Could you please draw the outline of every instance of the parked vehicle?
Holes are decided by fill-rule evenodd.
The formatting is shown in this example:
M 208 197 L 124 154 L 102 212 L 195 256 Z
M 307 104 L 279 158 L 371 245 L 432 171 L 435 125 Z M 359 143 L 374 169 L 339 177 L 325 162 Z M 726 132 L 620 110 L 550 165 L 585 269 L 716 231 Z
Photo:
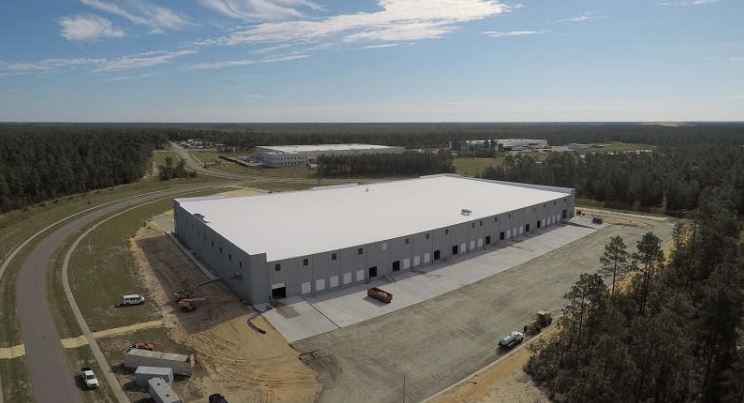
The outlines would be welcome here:
M 601 225 L 603 224 L 603 220 L 602 217 L 596 216 L 595 215 L 592 219 L 592 223 L 599 225 Z
M 95 389 L 99 387 L 99 382 L 96 376 L 90 367 L 82 367 L 81 370 L 81 377 L 86 388 L 89 389 Z
M 124 295 L 122 296 L 122 300 L 120 304 L 121 306 L 132 305 L 137 305 L 141 304 L 145 302 L 145 298 L 141 295 L 137 294 L 131 294 L 129 295 Z
M 135 343 L 130 345 L 129 348 L 140 349 L 145 350 L 152 351 L 155 349 L 155 345 L 152 343 L 147 342 L 143 341 L 139 341 Z
M 500 348 L 505 349 L 509 349 L 522 342 L 524 338 L 524 333 L 517 331 L 512 331 L 510 334 L 504 337 L 500 340 L 498 344 Z
M 392 294 L 381 289 L 376 287 L 367 289 L 367 293 L 368 297 L 370 297 L 387 304 L 392 302 L 393 295 Z

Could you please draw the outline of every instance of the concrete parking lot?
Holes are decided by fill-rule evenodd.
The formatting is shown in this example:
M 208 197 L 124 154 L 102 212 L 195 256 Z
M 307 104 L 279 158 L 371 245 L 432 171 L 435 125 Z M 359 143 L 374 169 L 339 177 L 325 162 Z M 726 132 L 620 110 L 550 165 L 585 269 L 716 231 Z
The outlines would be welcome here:
M 670 241 L 673 224 L 665 220 L 623 217 L 618 224 L 609 226 L 552 251 L 469 285 L 388 314 L 295 342 L 294 347 L 303 353 L 308 364 L 316 370 L 323 385 L 320 401 L 327 402 L 365 401 L 370 402 L 401 402 L 405 393 L 406 401 L 419 401 L 458 381 L 495 359 L 498 355 L 497 340 L 511 330 L 520 329 L 538 309 L 548 309 L 559 314 L 564 302 L 562 298 L 581 273 L 596 271 L 603 246 L 613 235 L 622 235 L 632 249 L 643 233 L 651 230 L 666 241 Z
M 365 284 L 313 297 L 289 299 L 264 315 L 270 322 L 289 342 L 293 342 L 384 315 L 435 297 L 487 278 L 557 249 L 596 231 L 587 223 L 583 223 L 587 226 L 571 225 L 554 226 L 514 242 L 501 242 L 498 247 L 483 250 L 414 271 L 408 271 Z M 366 296 L 366 289 L 372 286 L 380 287 L 394 295 L 392 303 L 385 304 Z

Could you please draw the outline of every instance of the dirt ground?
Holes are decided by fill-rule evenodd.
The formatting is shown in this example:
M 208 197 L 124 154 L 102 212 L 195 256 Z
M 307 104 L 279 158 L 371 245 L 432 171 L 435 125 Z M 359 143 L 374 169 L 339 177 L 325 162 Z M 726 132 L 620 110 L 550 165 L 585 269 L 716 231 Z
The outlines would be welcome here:
M 544 337 L 548 337 L 556 331 L 554 326 L 537 338 L 531 339 L 526 346 L 505 357 L 493 365 L 470 377 L 460 384 L 428 401 L 426 403 L 448 403 L 452 402 L 467 403 L 512 402 L 525 403 L 546 403 L 550 401 L 540 389 L 536 387 L 530 378 L 522 369 L 533 353 L 527 346 Z
M 130 242 L 130 249 L 136 259 L 138 271 L 164 321 L 163 333 L 176 345 L 170 347 L 175 350 L 183 349 L 195 355 L 194 375 L 186 381 L 175 382 L 175 388 L 184 400 L 204 402 L 211 393 L 221 393 L 231 402 L 311 402 L 317 399 L 321 388 L 312 370 L 300 361 L 299 355 L 261 316 L 254 319 L 252 307 L 244 304 L 220 283 L 209 284 L 194 291 L 192 295 L 215 299 L 195 303 L 197 311 L 184 313 L 177 309 L 172 296 L 176 292 L 208 280 L 176 247 L 154 223 L 147 223 Z M 135 402 L 145 396 L 131 387 L 132 376 L 125 370 L 117 376 Z M 266 332 L 262 335 L 255 327 Z M 248 323 L 252 319 L 252 328 Z

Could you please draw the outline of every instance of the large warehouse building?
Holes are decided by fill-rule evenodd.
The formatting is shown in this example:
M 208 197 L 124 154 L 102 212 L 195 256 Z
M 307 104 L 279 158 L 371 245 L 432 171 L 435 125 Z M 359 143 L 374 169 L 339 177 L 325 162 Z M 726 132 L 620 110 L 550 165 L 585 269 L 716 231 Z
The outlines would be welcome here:
M 396 147 L 380 145 L 360 144 L 322 144 L 320 145 L 296 145 L 274 146 L 257 146 L 254 158 L 262 162 L 265 166 L 272 167 L 276 167 L 296 165 L 300 165 L 308 163 L 314 163 L 320 155 L 353 155 L 368 154 L 391 153 L 401 153 L 405 150 L 400 147 Z
M 405 271 L 497 245 L 510 239 L 539 231 L 573 216 L 574 198 L 572 189 L 483 180 L 447 174 L 384 183 L 317 188 L 313 190 L 233 198 L 213 197 L 178 199 L 174 201 L 176 236 L 206 265 L 242 298 L 253 304 L 260 304 L 287 297 L 312 295 L 360 284 L 400 271 Z

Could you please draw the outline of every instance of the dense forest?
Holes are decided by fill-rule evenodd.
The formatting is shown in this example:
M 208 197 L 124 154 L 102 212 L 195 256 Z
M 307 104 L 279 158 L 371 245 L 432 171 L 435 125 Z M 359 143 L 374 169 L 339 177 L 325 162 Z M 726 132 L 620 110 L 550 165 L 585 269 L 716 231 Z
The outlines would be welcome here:
M 165 124 L 68 124 L 37 124 L 33 126 L 42 129 L 48 127 L 60 127 L 94 129 L 126 129 L 161 133 L 172 140 L 198 138 L 244 149 L 258 145 L 341 143 L 356 142 L 404 146 L 410 148 L 435 147 L 447 147 L 450 141 L 474 139 L 529 138 L 547 139 L 550 145 L 561 145 L 569 143 L 620 142 L 657 145 L 672 144 L 744 144 L 744 123 L 687 123 L 676 125 L 665 125 L 634 123 L 386 123 L 250 124 Z
M 744 258 L 738 238 L 740 227 L 735 217 L 737 208 L 731 183 L 727 181 L 722 186 L 705 188 L 700 195 L 700 207 L 691 223 L 676 226 L 674 233 L 674 249 L 670 258 L 665 259 L 660 240 L 650 232 L 635 245 L 627 245 L 619 236 L 610 241 L 598 266 L 601 274 L 583 274 L 566 296 L 568 303 L 559 322 L 558 335 L 537 347 L 537 354 L 530 359 L 525 368 L 535 381 L 547 389 L 553 400 L 569 402 L 744 402 L 744 348 L 737 344 L 741 336 L 744 313 Z M 615 283 L 626 274 L 625 281 Z
M 450 154 L 443 151 L 438 153 L 405 152 L 398 154 L 380 154 L 358 155 L 321 155 L 318 159 L 318 166 L 317 175 L 321 177 L 334 176 L 408 176 L 423 175 L 439 173 L 454 172 L 454 168 Z
M 737 212 L 744 215 L 744 148 L 721 145 L 681 144 L 673 146 L 661 146 L 654 152 L 590 153 L 584 154 L 568 152 L 550 153 L 542 162 L 527 154 L 505 157 L 499 166 L 486 168 L 482 174 L 483 178 L 564 186 L 576 188 L 578 197 L 600 201 L 611 207 L 648 209 L 653 208 L 664 208 L 672 214 L 685 212 L 696 208 L 701 190 L 711 186 L 720 186 L 726 180 L 733 184 L 732 191 Z
M 43 128 L 15 127 L 11 126 L 0 129 L 0 213 L 24 207 L 30 204 L 69 194 L 138 181 L 145 173 L 153 148 L 162 145 L 166 138 L 157 132 L 129 129 Z
M 151 150 L 170 140 L 197 138 L 247 150 L 256 145 L 360 142 L 402 146 L 419 149 L 447 147 L 450 141 L 519 137 L 547 139 L 553 145 L 575 142 L 605 142 L 614 141 L 658 145 L 657 152 L 646 154 L 590 154 L 585 157 L 570 153 L 552 155 L 545 161 L 537 161 L 527 157 L 507 157 L 503 166 L 483 173 L 484 177 L 570 186 L 577 188 L 580 197 L 596 199 L 610 206 L 642 208 L 662 207 L 673 213 L 695 209 L 701 188 L 720 184 L 723 177 L 736 177 L 738 212 L 744 212 L 744 199 L 741 195 L 744 179 L 740 144 L 744 144 L 744 124 L 726 123 L 698 123 L 675 126 L 632 123 L 456 123 L 381 124 L 0 124 L 0 213 L 63 195 L 130 182 L 143 176 Z M 440 157 L 406 155 L 407 161 L 327 161 L 320 173 L 324 175 L 414 175 L 452 171 L 451 162 Z M 163 169 L 163 179 L 187 174 L 176 165 Z

